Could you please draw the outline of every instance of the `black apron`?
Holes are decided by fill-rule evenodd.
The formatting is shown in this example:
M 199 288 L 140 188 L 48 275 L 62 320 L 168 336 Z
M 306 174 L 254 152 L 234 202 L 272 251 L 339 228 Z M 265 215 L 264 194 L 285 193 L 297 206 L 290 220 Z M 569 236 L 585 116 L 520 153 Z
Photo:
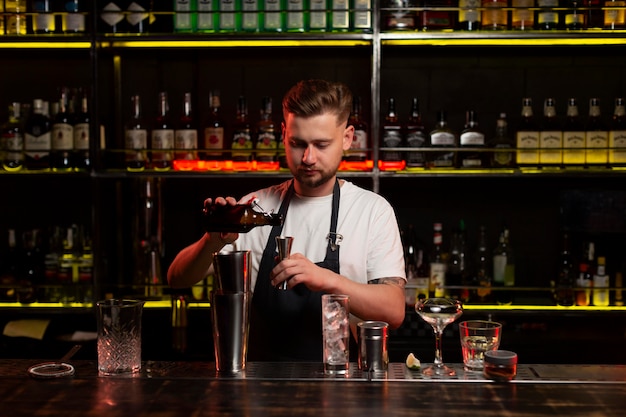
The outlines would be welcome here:
M 321 297 L 323 292 L 310 290 L 303 284 L 299 284 L 289 290 L 280 290 L 271 285 L 269 275 L 276 263 L 275 259 L 277 254 L 275 237 L 281 235 L 283 225 L 272 227 L 260 264 L 252 299 L 251 307 L 248 349 L 248 361 L 322 361 Z M 337 226 L 340 192 L 339 183 L 337 179 L 333 190 L 331 224 L 325 259 L 315 264 L 339 274 L 339 247 L 337 243 Z M 292 181 L 278 212 L 285 218 L 288 208 L 295 191 Z M 356 354 L 356 345 L 351 336 L 350 352 Z

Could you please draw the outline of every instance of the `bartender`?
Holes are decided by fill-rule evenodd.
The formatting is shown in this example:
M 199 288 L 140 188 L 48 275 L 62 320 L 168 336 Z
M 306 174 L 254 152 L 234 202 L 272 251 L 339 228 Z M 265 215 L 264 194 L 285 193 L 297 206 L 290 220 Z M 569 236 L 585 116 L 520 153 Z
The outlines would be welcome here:
M 352 92 L 342 83 L 319 80 L 306 80 L 298 83 L 287 92 L 282 101 L 283 118 L 282 131 L 287 163 L 293 178 L 281 183 L 244 196 L 240 201 L 246 202 L 255 197 L 263 209 L 280 213 L 284 216 L 283 226 L 259 227 L 243 234 L 207 232 L 197 241 L 179 252 L 168 269 L 168 283 L 175 288 L 189 287 L 206 277 L 213 260 L 212 254 L 229 245 L 236 245 L 238 250 L 251 250 L 252 301 L 248 350 L 248 359 L 252 361 L 322 361 L 321 294 L 349 294 L 353 336 L 356 323 L 362 320 L 386 321 L 393 329 L 403 324 L 405 310 L 404 287 L 406 281 L 402 245 L 394 208 L 381 196 L 336 176 L 344 151 L 350 150 L 355 128 L 348 124 L 352 103 Z M 292 252 L 288 258 L 278 262 L 275 236 L 294 236 Z M 237 204 L 234 197 L 208 198 L 204 204 Z M 276 288 L 287 280 L 287 291 Z

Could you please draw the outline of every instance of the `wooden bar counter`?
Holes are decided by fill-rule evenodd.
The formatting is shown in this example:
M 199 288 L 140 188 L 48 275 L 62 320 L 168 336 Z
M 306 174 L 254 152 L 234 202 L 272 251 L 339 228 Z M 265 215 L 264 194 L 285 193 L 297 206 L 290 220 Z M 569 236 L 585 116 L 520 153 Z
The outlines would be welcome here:
M 321 363 L 249 363 L 247 369 L 240 374 L 225 376 L 216 374 L 214 362 L 144 362 L 142 372 L 133 377 L 102 377 L 97 374 L 95 362 L 86 360 L 70 361 L 75 369 L 75 375 L 61 378 L 39 379 L 29 376 L 27 369 L 41 361 L 0 359 L 0 417 L 38 416 L 89 417 L 154 416 L 163 417 L 186 416 L 375 416 L 530 416 L 623 416 L 626 408 L 626 365 L 519 365 L 517 379 L 508 383 L 497 383 L 483 379 L 481 375 L 466 373 L 459 364 L 451 364 L 459 373 L 454 379 L 440 380 L 426 379 L 417 371 L 410 371 L 402 363 L 391 363 L 387 373 L 364 374 L 352 364 L 348 377 L 328 377 L 323 374 Z

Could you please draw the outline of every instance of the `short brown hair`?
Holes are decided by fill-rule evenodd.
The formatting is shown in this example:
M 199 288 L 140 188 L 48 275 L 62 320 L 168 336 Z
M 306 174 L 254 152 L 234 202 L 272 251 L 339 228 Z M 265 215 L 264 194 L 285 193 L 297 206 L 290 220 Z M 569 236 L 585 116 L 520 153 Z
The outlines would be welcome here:
M 347 122 L 351 111 L 353 97 L 351 91 L 345 84 L 338 82 L 333 82 L 317 79 L 300 81 L 287 92 L 282 101 L 283 115 L 286 120 L 288 113 L 291 113 L 299 117 L 308 117 L 320 115 L 329 112 L 336 115 L 339 123 Z

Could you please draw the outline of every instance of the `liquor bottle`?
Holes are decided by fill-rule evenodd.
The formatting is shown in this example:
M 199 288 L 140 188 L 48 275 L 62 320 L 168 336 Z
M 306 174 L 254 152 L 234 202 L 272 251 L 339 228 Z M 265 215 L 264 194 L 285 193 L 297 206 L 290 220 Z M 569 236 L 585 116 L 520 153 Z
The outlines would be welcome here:
M 521 118 L 516 134 L 517 156 L 517 164 L 521 166 L 537 166 L 539 162 L 539 130 L 535 121 L 532 106 L 532 98 L 524 98 L 522 107 Z
M 94 268 L 93 249 L 91 236 L 83 230 L 79 239 L 81 243 L 77 261 L 78 265 L 78 276 L 79 284 L 77 301 L 84 303 L 92 303 L 94 300 L 93 287 L 93 272 Z
M 130 2 L 127 8 L 126 20 L 127 22 L 128 32 L 133 33 L 146 33 L 149 31 L 150 19 L 150 6 L 148 0 L 136 0 Z
M 535 28 L 542 30 L 556 30 L 559 26 L 559 16 L 557 8 L 559 7 L 558 0 L 537 0 L 537 4 L 538 10 L 535 17 Z
M 61 92 L 61 96 L 58 102 L 59 110 L 54 117 L 51 129 L 51 166 L 54 171 L 68 171 L 72 170 L 72 157 L 74 142 L 73 122 L 70 117 L 68 109 L 68 94 L 67 89 L 63 88 Z
M 17 300 L 21 303 L 32 303 L 38 301 L 38 288 L 44 281 L 44 258 L 40 248 L 41 238 L 41 234 L 39 229 L 25 230 L 22 235 L 22 244 L 23 248 L 21 253 L 22 257 L 21 262 L 21 270 L 19 280 L 19 286 L 17 292 Z
M 473 300 L 480 303 L 488 303 L 492 301 L 492 293 L 491 288 L 493 283 L 491 263 L 487 245 L 486 230 L 485 226 L 480 226 L 475 263 L 474 281 L 477 287 Z
M 5 10 L 5 6 L 4 1 L 0 3 L 0 17 L 1 15 L 0 22 L 0 36 L 6 34 L 5 29 L 5 18 L 4 14 Z
M 3 168 L 7 171 L 14 172 L 21 170 L 24 165 L 24 137 L 22 127 L 20 120 L 20 111 L 21 107 L 19 102 L 12 102 L 8 108 L 8 120 L 2 127 L 2 132 L 1 134 L 4 153 L 2 163 Z
M 305 17 L 305 13 L 306 9 L 304 0 L 287 0 L 286 3 L 286 31 L 291 32 L 302 32 L 306 31 Z
M 33 32 L 36 34 L 50 34 L 56 32 L 56 25 L 53 4 L 53 0 L 33 0 L 31 3 L 31 10 L 33 13 L 32 18 Z
M 258 164 L 257 168 L 263 169 L 272 168 L 272 164 L 277 160 L 277 144 L 276 127 L 273 119 L 272 98 L 267 96 L 262 98 L 260 113 L 260 118 L 256 125 L 257 138 L 255 147 L 256 151 L 256 160 Z M 262 163 L 270 163 L 270 165 L 265 165 Z
M 184 94 L 182 111 L 179 118 L 174 134 L 174 146 L 176 150 L 173 157 L 178 160 L 197 160 L 198 156 L 197 152 L 198 146 L 198 133 L 192 109 L 192 97 L 190 91 Z
M 261 14 L 259 13 L 260 5 L 261 1 L 257 0 L 241 0 L 241 29 L 245 32 L 259 32 L 261 29 Z
M 445 276 L 445 284 L 447 288 L 445 292 L 446 297 L 449 298 L 467 301 L 469 290 L 466 289 L 467 279 L 467 274 L 465 254 L 465 248 L 464 225 L 461 220 L 461 226 L 453 232 L 450 245 L 450 252 L 447 261 Z
M 158 99 L 157 115 L 154 121 L 151 132 L 151 157 L 152 167 L 156 170 L 169 170 L 172 166 L 174 143 L 174 127 L 170 115 L 167 92 L 159 92 Z
M 604 29 L 613 30 L 623 29 L 626 28 L 626 1 L 622 0 L 605 0 L 604 3 Z
M 144 286 L 144 296 L 148 298 L 159 299 L 163 294 L 163 288 L 164 284 L 161 258 L 161 251 L 158 242 L 154 241 L 148 243 L 149 247 L 144 252 L 144 267 L 142 268 L 144 276 L 142 278 L 142 283 Z
M 539 163 L 545 167 L 557 167 L 561 165 L 563 161 L 562 138 L 562 128 L 557 117 L 555 100 L 552 98 L 546 98 L 544 104 L 544 109 L 541 129 L 539 133 Z
M 496 127 L 494 136 L 490 146 L 493 148 L 493 152 L 491 152 L 490 165 L 495 168 L 508 168 L 514 166 L 513 147 L 514 147 L 512 137 L 509 135 L 507 117 L 506 113 L 500 113 L 499 117 L 496 122 Z
M 457 146 L 457 140 L 456 135 L 452 129 L 448 126 L 447 119 L 447 113 L 444 111 L 439 111 L 437 117 L 437 123 L 434 129 L 430 132 L 429 137 L 430 138 L 429 145 L 433 150 L 427 154 L 427 166 L 430 168 L 452 168 L 456 166 L 456 152 L 453 150 L 445 150 L 445 148 L 453 148 Z M 443 149 L 441 150 L 434 151 L 434 149 Z
M 86 33 L 86 15 L 85 12 L 89 11 L 85 9 L 86 4 L 85 0 L 65 0 L 63 3 L 63 14 L 61 15 L 62 27 L 63 33 Z
M 326 0 L 309 0 L 309 30 L 316 32 L 323 32 L 329 29 L 329 22 L 328 13 L 329 11 L 327 7 Z
M 382 127 L 382 145 L 380 148 L 380 159 L 382 163 L 381 168 L 388 165 L 391 168 L 399 164 L 403 161 L 403 155 L 401 151 L 397 150 L 385 150 L 388 148 L 399 148 L 402 144 L 402 127 L 396 112 L 395 99 L 390 97 L 387 102 L 387 112 Z
M 586 12 L 583 8 L 583 0 L 565 0 L 565 8 L 562 19 L 563 25 L 566 30 L 582 30 L 587 28 Z
M 63 242 L 63 247 L 61 255 L 59 259 L 59 268 L 57 274 L 58 283 L 62 286 L 61 295 L 61 302 L 68 303 L 76 301 L 75 286 L 78 282 L 78 260 L 75 251 L 75 237 L 77 229 L 77 225 L 72 225 L 66 229 L 66 233 Z
M 615 106 L 610 125 L 609 134 L 609 162 L 611 166 L 622 166 L 626 165 L 626 104 L 624 98 L 620 97 L 615 99 Z
M 624 305 L 623 294 L 623 276 L 622 272 L 616 272 L 615 275 L 615 292 L 614 305 L 617 306 L 622 306 Z
M 236 118 L 233 128 L 233 136 L 231 148 L 233 150 L 232 155 L 232 160 L 235 162 L 249 162 L 253 160 L 253 156 L 252 149 L 253 149 L 252 134 L 250 123 L 248 119 L 248 110 L 246 98 L 242 96 L 238 98 Z M 249 165 L 245 164 L 241 164 L 243 169 L 247 169 Z
M 404 234 L 405 238 L 404 250 L 407 284 L 411 284 L 413 291 L 409 292 L 409 298 L 406 299 L 407 306 L 414 307 L 416 300 L 428 298 L 429 290 L 429 273 L 427 263 L 424 254 L 424 249 L 418 238 L 413 224 L 409 224 Z
M 512 297 L 510 293 L 502 288 L 511 287 L 515 285 L 515 267 L 513 253 L 509 241 L 509 231 L 506 227 L 500 235 L 498 245 L 494 251 L 493 260 L 493 281 L 494 287 L 500 287 L 500 290 L 496 291 L 494 295 L 498 303 L 503 304 L 510 304 L 512 301 Z
M 511 28 L 514 30 L 534 30 L 534 13 L 531 9 L 535 6 L 535 0 L 512 0 L 510 5 L 514 8 L 511 13 Z
M 604 29 L 604 12 L 603 8 L 604 0 L 583 0 L 583 5 L 587 8 L 586 17 L 587 25 L 587 29 Z
M 353 97 L 352 112 L 349 119 L 348 124 L 354 126 L 354 135 L 350 150 L 344 154 L 343 159 L 347 161 L 366 161 L 368 157 L 369 139 L 368 126 L 362 118 L 362 114 L 361 97 Z
M 282 225 L 283 221 L 283 217 L 277 213 L 269 213 L 264 211 L 259 205 L 256 198 L 245 204 L 223 205 L 213 204 L 205 207 L 203 211 L 203 223 L 205 231 L 210 232 L 239 233 L 245 233 L 258 226 L 275 226 Z
M 217 0 L 219 13 L 218 16 L 218 28 L 219 32 L 236 32 L 241 31 L 241 13 L 240 4 L 237 4 L 235 0 Z
M 426 0 L 422 3 L 425 9 L 421 14 L 421 26 L 422 30 L 446 30 L 456 28 L 456 21 L 457 13 L 450 10 L 456 6 L 457 2 L 453 0 Z M 419 2 L 415 2 L 413 7 L 420 6 Z
M 356 32 L 372 32 L 372 11 L 373 9 L 372 0 L 354 0 L 352 4 L 351 21 L 351 31 Z
M 415 97 L 412 100 L 411 111 L 405 128 L 406 136 L 405 134 L 406 147 L 411 148 L 423 148 L 427 146 L 427 136 L 426 129 L 422 120 L 419 105 L 419 99 Z M 406 151 L 406 163 L 407 169 L 420 169 L 425 167 L 426 163 L 425 155 L 423 151 Z
M 347 0 L 333 0 L 329 2 L 331 7 L 330 20 L 330 25 L 331 31 L 336 32 L 347 32 L 350 28 L 350 2 Z
M 220 112 L 221 104 L 219 91 L 213 89 L 209 96 L 209 104 L 210 108 L 208 116 L 203 128 L 203 144 L 202 148 L 205 152 L 201 152 L 201 158 L 205 160 L 221 160 L 229 158 L 229 154 L 223 153 L 226 148 L 224 123 L 223 123 Z
M 431 252 L 429 261 L 430 269 L 430 275 L 429 289 L 430 297 L 442 297 L 446 294 L 444 292 L 446 273 L 446 264 L 444 260 L 442 244 L 443 244 L 442 229 L 442 223 L 433 223 L 433 247 Z
M 576 278 L 575 264 L 570 250 L 569 235 L 565 233 L 562 240 L 563 244 L 561 253 L 560 254 L 560 263 L 555 285 L 555 300 L 557 305 L 564 306 L 572 306 L 575 304 L 574 285 Z
M 588 306 L 591 302 L 591 286 L 595 272 L 595 246 L 593 242 L 588 242 L 585 248 L 583 258 L 579 264 L 579 275 L 576 281 L 576 292 L 575 290 L 576 305 L 581 306 Z
M 284 29 L 285 21 L 285 17 L 284 10 L 282 6 L 282 0 L 265 0 L 263 3 L 263 12 L 261 15 L 262 23 L 262 27 L 264 32 L 282 32 Z
M 482 0 L 483 10 L 481 16 L 481 26 L 483 30 L 506 30 L 508 27 L 508 13 L 505 9 L 507 6 L 507 0 Z
M 128 31 L 128 27 L 122 7 L 123 3 L 119 0 L 111 1 L 105 0 L 101 0 L 99 11 L 99 32 L 106 33 L 124 33 Z
M 587 121 L 586 134 L 586 162 L 588 166 L 595 166 L 606 167 L 608 163 L 608 157 L 609 135 L 608 129 L 603 120 L 601 115 L 600 102 L 598 98 L 591 98 L 589 103 L 589 116 Z
M 89 170 L 92 164 L 90 148 L 91 117 L 89 111 L 89 105 L 87 93 L 83 92 L 80 101 L 80 109 L 76 114 L 74 119 L 73 134 L 73 149 L 74 147 L 73 164 L 74 170 L 79 171 L 85 171 Z
M 458 7 L 459 5 L 458 22 L 457 26 L 459 30 L 474 31 L 481 29 L 481 0 L 459 0 Z
M 7 14 L 5 16 L 6 23 L 5 28 L 7 35 L 27 35 L 27 1 L 25 0 L 5 0 L 5 10 Z
M 483 151 L 486 146 L 485 135 L 479 125 L 476 113 L 472 110 L 466 111 L 466 121 L 464 129 L 459 136 L 460 148 L 469 150 L 459 150 L 457 158 L 458 166 L 465 169 L 482 168 L 487 167 L 487 152 Z
M 585 164 L 585 151 L 586 135 L 584 126 L 579 115 L 578 107 L 576 98 L 570 98 L 568 101 L 567 112 L 563 127 L 563 162 L 565 166 L 573 166 L 571 165 L 582 166 Z
M 148 163 L 147 145 L 148 141 L 148 128 L 143 119 L 141 104 L 141 100 L 139 95 L 135 95 L 131 97 L 132 104 L 131 115 L 125 127 L 125 144 L 126 150 L 125 162 L 127 170 L 132 171 L 143 171 L 146 167 Z
M 50 126 L 50 120 L 44 113 L 44 101 L 40 99 L 34 99 L 32 112 L 28 117 L 25 124 L 24 147 L 25 167 L 29 170 L 48 170 L 50 166 L 51 137 Z
M 173 21 L 174 31 L 178 33 L 191 33 L 197 31 L 197 20 L 198 16 L 197 11 L 197 4 L 195 0 L 174 0 L 173 8 L 174 14 Z
M 593 277 L 593 285 L 592 297 L 594 306 L 609 306 L 609 277 L 606 273 L 606 258 L 600 255 L 597 259 L 597 268 L 596 272 Z
M 11 228 L 7 230 L 8 236 L 7 245 L 3 254 L 4 256 L 0 265 L 0 283 L 2 287 L 0 290 L 0 300 L 8 302 L 16 301 L 17 297 L 16 286 L 17 288 L 19 277 L 19 266 L 20 256 L 18 249 L 15 229 Z
M 216 32 L 218 25 L 218 21 L 219 13 L 216 8 L 217 4 L 217 0 L 197 0 L 197 7 L 198 11 L 197 18 L 197 28 L 198 32 L 209 33 Z

